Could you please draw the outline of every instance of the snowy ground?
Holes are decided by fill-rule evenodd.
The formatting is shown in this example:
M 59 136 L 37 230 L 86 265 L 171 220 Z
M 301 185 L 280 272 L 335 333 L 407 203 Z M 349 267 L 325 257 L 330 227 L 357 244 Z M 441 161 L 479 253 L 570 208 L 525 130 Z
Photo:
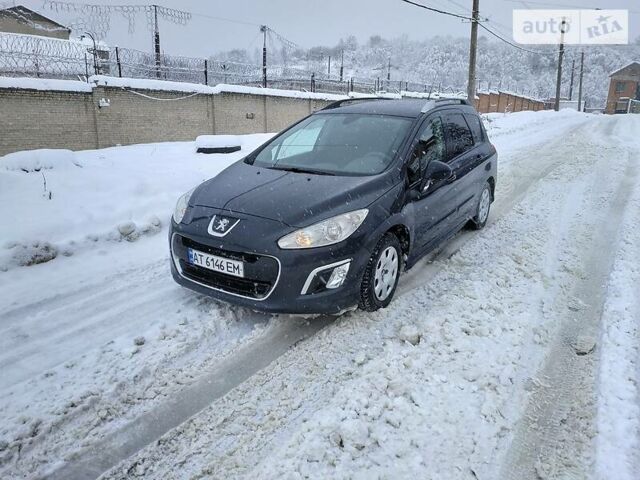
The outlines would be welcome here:
M 0 212 L 11 227 L 0 231 L 0 465 L 1 478 L 94 478 L 106 471 L 103 478 L 317 478 L 550 479 L 555 478 L 634 479 L 640 465 L 639 446 L 640 246 L 640 116 L 590 116 L 567 111 L 488 115 L 485 125 L 500 154 L 499 184 L 490 224 L 480 233 L 464 232 L 407 273 L 390 308 L 373 314 L 354 312 L 335 320 L 270 317 L 223 305 L 175 286 L 168 272 L 166 225 L 177 196 L 243 155 L 195 155 L 193 143 L 145 145 L 75 153 L 18 154 L 0 158 Z M 264 136 L 243 137 L 243 152 L 264 141 Z

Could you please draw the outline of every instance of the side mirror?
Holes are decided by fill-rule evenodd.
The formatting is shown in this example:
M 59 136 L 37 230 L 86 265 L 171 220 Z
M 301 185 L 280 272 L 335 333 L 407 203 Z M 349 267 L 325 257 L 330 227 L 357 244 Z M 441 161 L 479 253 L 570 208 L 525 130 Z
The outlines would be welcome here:
M 428 165 L 424 174 L 423 177 L 426 180 L 430 180 L 434 182 L 445 180 L 451 177 L 453 173 L 453 171 L 449 165 L 443 162 L 435 160 L 432 160 Z
M 440 182 L 452 178 L 453 174 L 453 170 L 450 166 L 443 162 L 435 160 L 432 160 L 428 165 L 424 173 L 420 189 L 420 193 L 426 192 L 432 184 Z

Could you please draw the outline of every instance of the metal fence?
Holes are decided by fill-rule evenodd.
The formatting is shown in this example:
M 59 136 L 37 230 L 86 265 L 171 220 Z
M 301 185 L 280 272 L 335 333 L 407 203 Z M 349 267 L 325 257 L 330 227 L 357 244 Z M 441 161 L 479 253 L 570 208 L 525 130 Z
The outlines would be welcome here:
M 242 85 L 263 86 L 263 74 L 261 65 L 209 60 L 205 59 L 162 54 L 158 57 L 151 53 L 126 48 L 110 47 L 100 43 L 96 44 L 88 40 L 61 40 L 35 36 L 5 33 L 0 33 L 0 76 L 18 76 L 66 79 L 87 79 L 90 75 L 99 74 L 132 78 L 143 78 L 215 85 L 220 83 Z M 397 93 L 403 90 L 413 92 L 450 91 L 456 94 L 460 89 L 420 83 L 366 78 L 346 78 L 289 66 L 276 65 L 267 67 L 267 87 L 274 88 L 342 94 L 352 91 L 363 93 L 387 92 Z

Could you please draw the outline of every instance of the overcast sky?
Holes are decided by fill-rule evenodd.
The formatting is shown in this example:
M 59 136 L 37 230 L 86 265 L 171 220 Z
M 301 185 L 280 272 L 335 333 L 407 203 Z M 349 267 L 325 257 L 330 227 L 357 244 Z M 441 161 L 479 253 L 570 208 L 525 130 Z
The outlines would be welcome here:
M 342 36 L 355 35 L 362 43 L 375 33 L 389 38 L 405 35 L 413 39 L 424 39 L 436 35 L 469 36 L 470 23 L 414 7 L 399 0 L 202 0 L 156 0 L 160 5 L 193 12 L 194 16 L 187 26 L 177 26 L 161 20 L 162 50 L 167 53 L 191 56 L 207 56 L 217 51 L 239 48 L 255 48 L 259 46 L 258 27 L 209 18 L 198 14 L 226 18 L 256 24 L 266 24 L 285 37 L 304 47 L 319 45 L 334 45 Z M 640 34 L 640 3 L 636 0 L 537 0 L 527 1 L 505 0 L 480 0 L 480 15 L 489 19 L 488 25 L 511 38 L 511 17 L 513 8 L 569 8 L 622 8 L 632 10 L 629 19 L 632 40 Z M 110 44 L 150 50 L 151 38 L 143 15 L 137 15 L 136 31 L 132 34 L 127 33 L 127 21 L 117 13 L 112 17 L 110 31 L 105 40 Z M 432 7 L 464 14 L 466 5 L 470 10 L 471 0 L 416 0 Z M 71 21 L 72 15 L 42 10 L 42 0 L 15 0 L 19 4 L 23 4 L 64 23 Z M 98 3 L 107 5 L 146 4 L 144 0 L 86 0 L 86 3 Z

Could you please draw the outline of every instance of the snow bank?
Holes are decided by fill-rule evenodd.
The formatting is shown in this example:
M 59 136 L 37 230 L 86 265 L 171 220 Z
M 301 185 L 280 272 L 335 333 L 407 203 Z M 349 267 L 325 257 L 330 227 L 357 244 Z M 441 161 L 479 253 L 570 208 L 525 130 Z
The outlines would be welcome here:
M 227 155 L 216 154 L 207 156 L 196 154 L 195 142 L 183 142 L 139 145 L 75 152 L 64 150 L 38 150 L 13 153 L 0 158 L 0 218 L 20 218 L 10 229 L 0 229 L 0 271 L 56 258 L 61 254 L 68 256 L 106 242 L 132 242 L 146 236 L 155 235 L 166 227 L 177 198 L 200 182 L 212 177 L 268 139 L 271 134 L 241 135 L 241 150 Z M 25 172 L 39 172 L 36 176 Z
M 620 247 L 608 285 L 608 294 L 602 317 L 603 329 L 600 341 L 601 350 L 599 376 L 596 451 L 596 480 L 633 480 L 638 478 L 640 435 L 640 371 L 637 366 L 640 359 L 640 328 L 638 322 L 640 318 L 640 267 L 638 261 L 640 257 L 640 244 L 637 239 L 640 228 L 640 184 L 636 184 L 636 194 L 628 207 L 621 237 Z
M 22 151 L 9 154 L 0 158 L 0 169 L 11 171 L 36 172 L 43 170 L 60 169 L 65 169 L 73 167 L 82 167 L 72 151 L 63 149 L 40 149 L 38 150 Z
M 92 92 L 92 85 L 81 81 L 69 80 L 44 79 L 23 77 L 0 77 L 0 88 L 4 88 L 25 89 L 43 91 L 53 91 L 76 92 L 88 93 Z
M 590 114 L 586 114 L 569 109 L 558 112 L 552 110 L 526 111 L 511 113 L 489 113 L 481 115 L 490 140 L 497 148 L 500 162 L 509 161 L 508 154 L 523 148 L 542 144 L 555 138 L 562 132 L 566 132 L 594 117 Z

